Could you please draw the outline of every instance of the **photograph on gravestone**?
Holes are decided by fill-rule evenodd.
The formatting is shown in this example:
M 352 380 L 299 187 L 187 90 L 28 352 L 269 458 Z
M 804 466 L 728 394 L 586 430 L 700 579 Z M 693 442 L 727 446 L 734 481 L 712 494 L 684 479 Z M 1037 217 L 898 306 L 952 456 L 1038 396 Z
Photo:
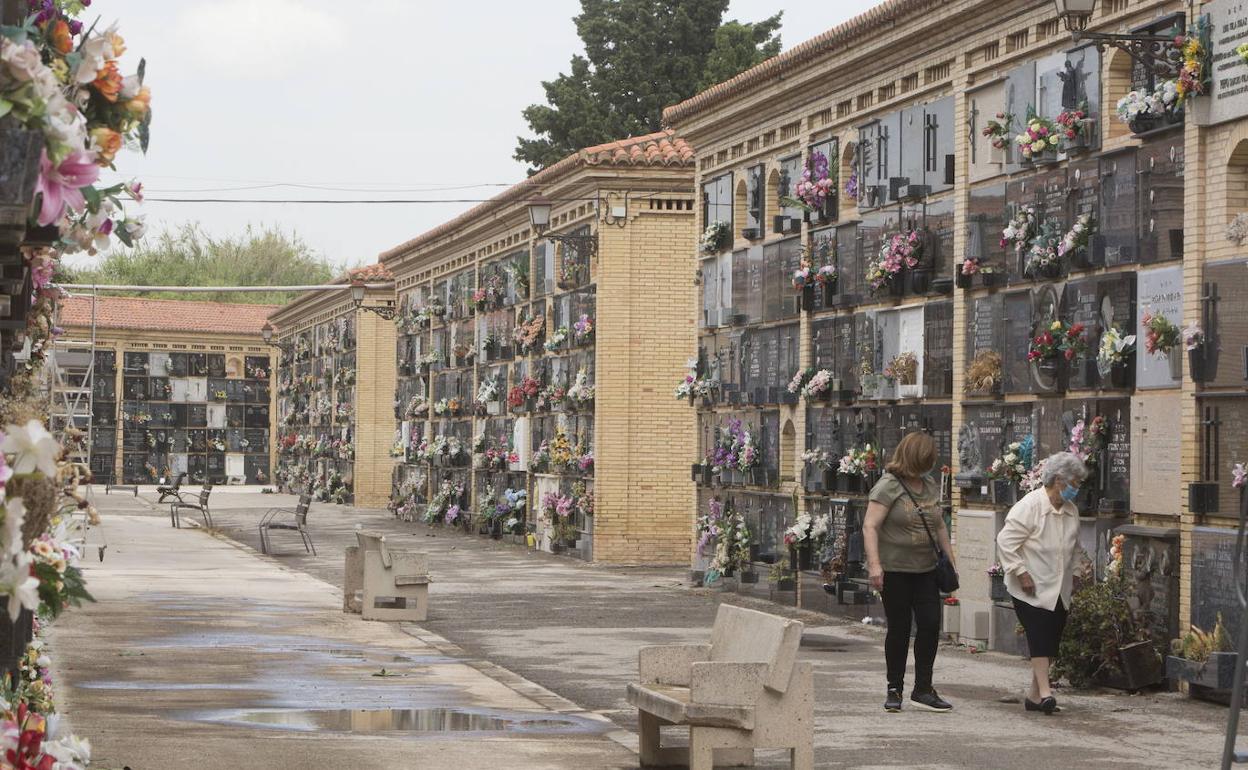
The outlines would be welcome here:
M 1244 387 L 1248 379 L 1248 314 L 1242 311 L 1248 304 L 1248 260 L 1237 259 L 1232 261 L 1206 263 L 1202 280 L 1203 328 L 1208 336 L 1203 347 L 1205 384 L 1211 387 Z
M 1220 617 L 1226 629 L 1237 629 L 1242 621 L 1242 613 L 1238 599 L 1235 578 L 1236 531 L 1232 529 L 1203 526 L 1195 526 L 1191 532 L 1191 607 L 1190 624 L 1206 631 L 1212 631 Z
M 1034 389 L 1031 373 L 1031 366 L 1027 359 L 1027 355 L 1033 334 L 1033 299 L 1031 290 L 1022 290 L 1005 294 L 1003 300 L 1004 322 L 1004 334 L 1002 354 L 1004 360 L 1002 365 L 1004 378 L 1002 389 L 1004 393 L 1031 393 Z
M 1070 389 L 1091 389 L 1097 387 L 1100 383 L 1097 367 L 1097 359 L 1096 344 L 1100 337 L 1101 325 L 1101 313 L 1099 283 L 1095 277 L 1066 282 L 1065 289 L 1063 321 L 1071 325 L 1082 324 L 1089 348 L 1086 353 L 1067 362 Z
M 1217 509 L 1210 512 L 1227 517 L 1239 517 L 1240 491 L 1232 486 L 1233 470 L 1236 464 L 1248 464 L 1248 449 L 1243 438 L 1248 434 L 1248 398 L 1232 398 L 1202 399 L 1198 401 L 1198 421 L 1201 427 L 1200 442 L 1200 481 L 1217 483 Z
M 1130 476 L 1132 480 L 1130 510 L 1136 513 L 1177 515 L 1182 505 L 1184 488 L 1181 477 L 1180 462 L 1182 447 L 1181 413 L 1177 393 L 1148 393 L 1135 396 L 1131 401 L 1131 457 Z
M 858 363 L 856 343 L 855 316 L 843 315 L 837 317 L 834 322 L 835 335 L 834 362 L 833 371 L 840 380 L 843 394 L 856 392 L 858 388 L 860 370 Z
M 1139 256 L 1137 238 L 1139 233 L 1137 191 L 1137 148 L 1130 147 L 1104 155 L 1100 160 L 1101 206 L 1102 219 L 1099 229 L 1104 241 L 1105 254 L 1104 265 L 1111 266 L 1138 262 Z
M 791 273 L 784 274 L 783 254 L 780 243 L 772 243 L 763 246 L 763 320 L 767 322 L 780 320 L 785 317 L 784 298 L 792 296 Z
M 780 251 L 775 270 L 775 274 L 772 278 L 780 288 L 780 318 L 795 318 L 800 311 L 799 304 L 800 293 L 795 291 L 792 287 L 792 275 L 801 265 L 801 238 L 788 238 L 776 244 Z
M 1139 147 L 1137 158 L 1139 177 L 1139 262 L 1146 263 L 1180 259 L 1183 255 L 1184 199 L 1184 147 L 1182 133 L 1172 133 L 1148 139 Z
M 865 276 L 865 265 L 862 239 L 858 222 L 841 225 L 835 228 L 836 252 L 838 275 L 838 285 L 835 297 L 838 305 L 847 305 L 861 302 L 866 295 L 867 287 Z
M 1100 162 L 1094 158 L 1072 160 L 1066 169 L 1069 188 L 1067 221 L 1071 223 L 1079 222 L 1085 216 L 1092 225 L 1087 245 L 1067 254 L 1067 269 L 1078 270 L 1104 264 L 1104 237 L 1101 231 L 1102 218 L 1100 208 L 1101 197 Z
M 990 397 L 1001 393 L 1003 387 L 1005 348 L 1004 295 L 997 293 L 972 297 L 966 307 L 965 356 L 965 369 L 963 373 L 963 395 L 967 397 Z
M 952 397 L 953 369 L 953 301 L 928 302 L 924 307 L 923 393 L 928 397 Z
M 810 252 L 812 269 L 816 271 L 824 265 L 838 266 L 838 260 L 836 236 L 836 228 L 829 227 L 821 230 L 812 231 Z M 815 283 L 813 295 L 814 304 L 813 309 L 817 311 L 831 308 L 835 305 L 836 291 L 825 292 L 824 288 L 821 284 Z M 839 292 L 839 279 L 836 286 Z
M 1133 334 L 1136 327 L 1136 273 L 1130 272 L 1102 276 L 1098 281 L 1099 326 L 1102 334 L 1107 330 L 1114 329 L 1122 339 Z M 1125 366 L 1110 367 L 1101 377 L 1101 388 L 1132 389 L 1134 379 L 1134 356 L 1129 356 Z M 1101 343 L 1100 336 L 1090 336 L 1089 341 L 1095 357 Z M 1101 369 L 1107 368 L 1102 364 Z
M 953 278 L 955 266 L 960 267 L 962 261 L 957 259 L 954 250 L 954 200 L 950 196 L 941 199 L 928 202 L 925 208 L 924 226 L 926 233 L 925 250 L 931 251 L 923 257 L 924 264 L 931 270 L 931 281 L 940 280 L 949 281 Z

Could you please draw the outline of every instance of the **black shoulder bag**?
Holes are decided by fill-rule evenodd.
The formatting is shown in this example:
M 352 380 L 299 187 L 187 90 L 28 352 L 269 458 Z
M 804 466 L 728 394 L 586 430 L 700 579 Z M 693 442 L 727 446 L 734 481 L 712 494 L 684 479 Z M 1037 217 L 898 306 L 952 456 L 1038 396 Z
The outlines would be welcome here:
M 939 546 L 931 532 L 926 520 L 925 512 L 903 481 L 894 476 L 914 505 L 922 523 L 936 555 L 935 579 L 939 590 L 943 593 L 953 593 L 959 589 L 959 577 L 953 564 Z

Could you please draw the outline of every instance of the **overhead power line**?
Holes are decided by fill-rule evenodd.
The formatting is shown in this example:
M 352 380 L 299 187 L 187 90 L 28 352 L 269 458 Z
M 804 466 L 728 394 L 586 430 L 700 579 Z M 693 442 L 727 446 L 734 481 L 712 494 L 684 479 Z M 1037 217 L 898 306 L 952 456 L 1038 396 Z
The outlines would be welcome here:
M 144 196 L 144 202 L 172 203 L 253 204 L 315 204 L 319 205 L 356 204 L 446 204 L 483 203 L 495 200 L 494 198 L 460 199 L 255 199 L 233 198 L 182 198 L 148 197 Z M 598 200 L 592 197 L 555 198 L 542 198 L 544 202 L 588 202 Z M 528 202 L 536 199 L 511 199 L 509 203 Z

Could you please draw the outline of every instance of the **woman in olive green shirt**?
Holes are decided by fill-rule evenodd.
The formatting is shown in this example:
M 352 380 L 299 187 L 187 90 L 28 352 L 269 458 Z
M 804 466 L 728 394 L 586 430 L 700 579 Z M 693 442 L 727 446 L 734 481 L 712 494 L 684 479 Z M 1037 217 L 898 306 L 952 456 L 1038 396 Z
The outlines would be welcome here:
M 912 616 L 917 627 L 914 646 L 915 682 L 910 701 L 917 707 L 939 712 L 951 711 L 952 706 L 941 698 L 932 687 L 933 666 L 938 646 L 941 611 L 940 597 L 935 577 L 936 555 L 927 531 L 953 563 L 953 556 L 943 518 L 937 514 L 940 493 L 939 484 L 928 476 L 936 461 L 935 441 L 927 433 L 915 432 L 902 438 L 886 467 L 888 471 L 870 491 L 863 532 L 871 588 L 881 591 L 887 623 L 885 648 L 888 682 L 885 710 L 893 712 L 901 711 L 906 662 L 908 657 Z

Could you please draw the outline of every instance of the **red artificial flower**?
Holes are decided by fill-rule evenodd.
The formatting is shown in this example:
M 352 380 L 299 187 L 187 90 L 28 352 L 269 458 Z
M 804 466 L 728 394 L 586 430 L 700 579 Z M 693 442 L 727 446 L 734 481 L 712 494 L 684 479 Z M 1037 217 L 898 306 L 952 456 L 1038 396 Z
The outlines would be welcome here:
M 1068 349 L 1064 351 L 1065 358 L 1069 361 L 1073 359 L 1075 355 L 1075 351 L 1072 349 Z

